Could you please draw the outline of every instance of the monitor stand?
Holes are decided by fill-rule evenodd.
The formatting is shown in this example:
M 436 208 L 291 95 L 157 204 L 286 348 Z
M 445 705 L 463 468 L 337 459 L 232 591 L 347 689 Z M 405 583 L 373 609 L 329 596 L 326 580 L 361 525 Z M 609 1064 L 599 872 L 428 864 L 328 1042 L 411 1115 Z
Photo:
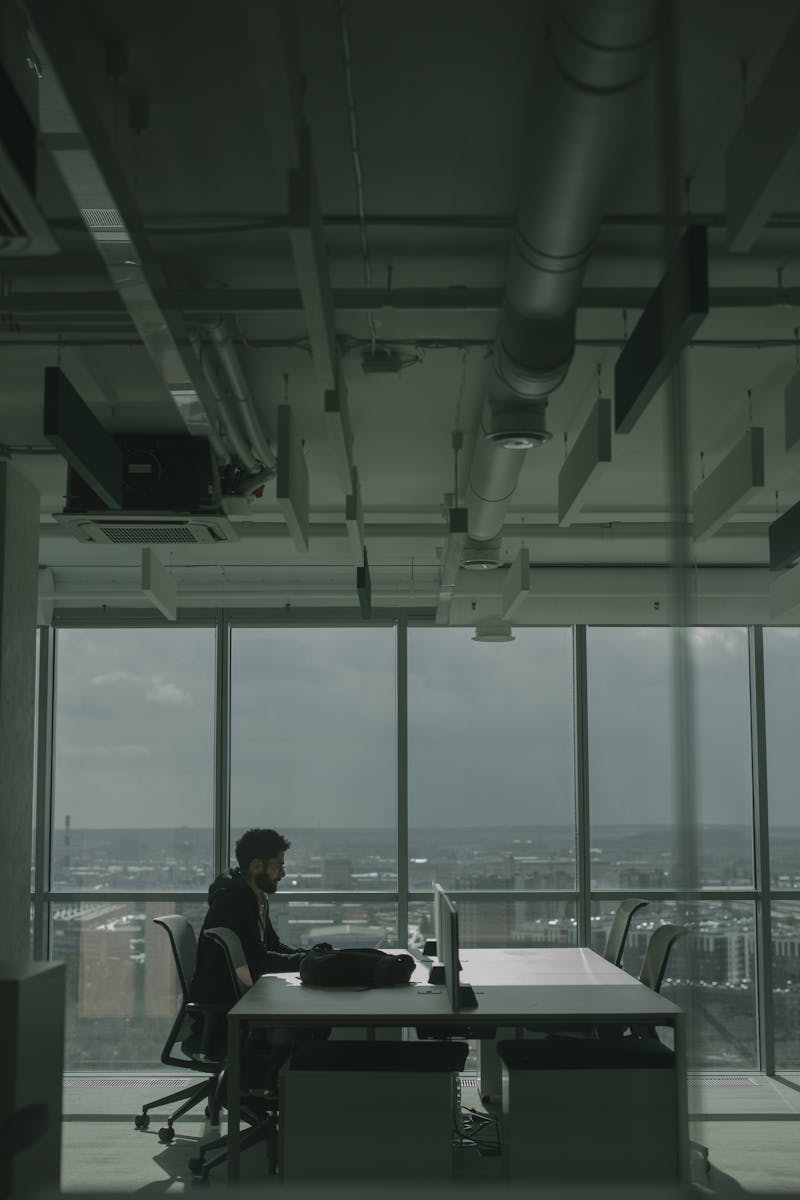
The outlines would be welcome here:
M 459 1009 L 474 1009 L 478 1007 L 478 1003 L 476 995 L 471 985 L 467 984 L 460 984 L 458 1001 Z

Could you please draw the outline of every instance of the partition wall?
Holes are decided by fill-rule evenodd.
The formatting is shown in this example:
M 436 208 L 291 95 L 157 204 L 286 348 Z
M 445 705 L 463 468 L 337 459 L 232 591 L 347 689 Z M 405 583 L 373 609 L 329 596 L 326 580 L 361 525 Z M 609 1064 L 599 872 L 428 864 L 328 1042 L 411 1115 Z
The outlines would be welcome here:
M 437 878 L 458 901 L 465 946 L 602 945 L 617 902 L 634 893 L 650 900 L 632 929 L 624 966 L 635 974 L 653 926 L 678 917 L 691 931 L 673 955 L 665 988 L 692 1004 L 694 1068 L 722 1073 L 800 1067 L 800 819 L 793 778 L 800 674 L 799 628 L 521 627 L 510 644 L 475 644 L 472 629 L 433 627 L 408 618 L 348 625 L 336 616 L 289 614 L 277 625 L 258 615 L 214 610 L 169 625 L 134 614 L 105 623 L 76 616 L 39 631 L 36 814 L 33 838 L 31 932 L 34 956 L 65 959 L 68 979 L 67 1069 L 83 1072 L 153 1072 L 177 998 L 168 947 L 152 916 L 180 910 L 199 928 L 209 880 L 231 862 L 237 834 L 253 825 L 274 826 L 291 839 L 286 878 L 272 904 L 273 921 L 291 944 L 372 944 L 389 927 L 391 944 L 421 945 L 430 929 L 430 883 Z M 674 769 L 676 726 L 690 729 L 689 775 Z M 688 688 L 674 686 L 677 639 L 690 666 Z

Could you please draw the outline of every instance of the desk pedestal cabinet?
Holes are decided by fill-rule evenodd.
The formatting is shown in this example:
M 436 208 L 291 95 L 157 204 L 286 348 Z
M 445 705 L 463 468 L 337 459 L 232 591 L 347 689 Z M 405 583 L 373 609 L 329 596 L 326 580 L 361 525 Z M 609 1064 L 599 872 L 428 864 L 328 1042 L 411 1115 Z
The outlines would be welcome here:
M 0 1123 L 30 1104 L 44 1104 L 47 1110 L 45 1130 L 37 1140 L 0 1166 L 0 1196 L 25 1195 L 46 1188 L 56 1192 L 60 1185 L 61 1137 L 64 1036 L 64 965 L 60 963 L 5 961 L 0 963 Z
M 637 1044 L 632 1037 L 613 1044 L 599 1039 L 561 1039 L 502 1041 L 497 1050 L 504 1063 L 502 1140 L 506 1177 L 509 1181 L 561 1181 L 615 1184 L 627 1182 L 677 1183 L 680 1169 L 677 1117 L 677 1078 L 673 1053 L 655 1039 Z
M 468 1049 L 465 1043 L 428 1044 L 395 1042 L 369 1043 L 351 1041 L 325 1044 L 296 1054 L 280 1072 L 279 1170 L 284 1181 L 450 1180 L 452 1170 L 453 1076 L 463 1068 Z

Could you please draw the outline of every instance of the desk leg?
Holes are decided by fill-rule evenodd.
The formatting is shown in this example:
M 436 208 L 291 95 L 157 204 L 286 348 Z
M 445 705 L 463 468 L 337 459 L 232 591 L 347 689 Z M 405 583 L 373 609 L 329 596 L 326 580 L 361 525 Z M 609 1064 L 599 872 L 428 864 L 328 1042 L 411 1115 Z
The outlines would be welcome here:
M 500 1105 L 502 1098 L 502 1064 L 496 1050 L 497 1042 L 504 1039 L 512 1039 L 516 1034 L 512 1027 L 498 1028 L 494 1037 L 480 1039 L 478 1046 L 478 1068 L 479 1086 L 481 1098 L 488 1098 L 488 1103 Z
M 232 1182 L 239 1179 L 240 1151 L 240 1103 L 241 1081 L 241 1021 L 228 1016 L 228 1053 L 227 1076 L 228 1126 L 227 1179 Z
M 679 1182 L 687 1187 L 691 1182 L 690 1143 L 687 1080 L 687 1024 L 685 1016 L 682 1012 L 677 1016 L 673 1027 L 676 1077 L 676 1095 L 677 1111 L 676 1115 L 678 1144 L 677 1149 Z

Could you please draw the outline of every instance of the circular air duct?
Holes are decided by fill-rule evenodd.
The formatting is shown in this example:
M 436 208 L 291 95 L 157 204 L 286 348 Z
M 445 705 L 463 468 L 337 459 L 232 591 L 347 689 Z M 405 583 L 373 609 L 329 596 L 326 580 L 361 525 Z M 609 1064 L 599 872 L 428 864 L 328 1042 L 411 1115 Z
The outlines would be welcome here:
M 498 539 L 481 542 L 467 539 L 462 551 L 460 565 L 462 569 L 470 571 L 477 571 L 496 570 L 505 564 L 501 549 L 501 543 Z
M 546 428 L 546 409 L 544 405 L 500 405 L 492 404 L 490 426 L 484 433 L 488 440 L 502 448 L 512 450 L 527 450 L 549 441 L 552 435 Z
M 475 632 L 471 640 L 479 642 L 507 642 L 515 640 L 511 630 L 511 623 L 497 616 L 488 616 L 479 619 L 476 623 Z

